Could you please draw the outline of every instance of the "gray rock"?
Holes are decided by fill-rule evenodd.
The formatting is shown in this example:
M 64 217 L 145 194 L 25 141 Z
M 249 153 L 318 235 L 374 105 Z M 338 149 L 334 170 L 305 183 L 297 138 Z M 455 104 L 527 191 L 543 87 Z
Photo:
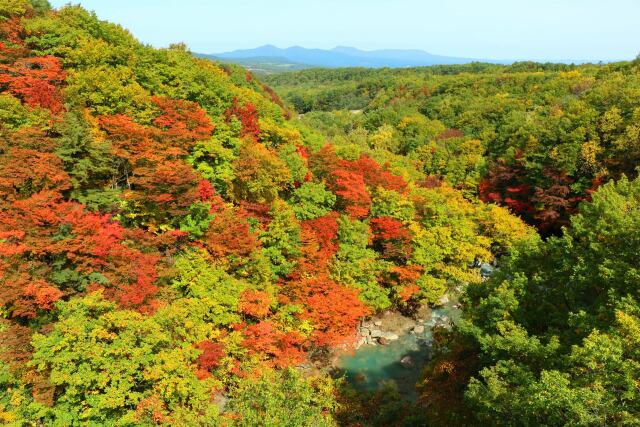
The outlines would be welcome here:
M 494 268 L 491 264 L 487 263 L 482 263 L 480 267 L 480 275 L 485 278 L 489 277 L 493 274 L 494 270 Z
M 378 329 L 372 329 L 370 332 L 370 336 L 373 338 L 377 338 L 382 336 L 382 331 Z
M 389 332 L 382 332 L 381 337 L 389 341 L 391 341 L 399 339 L 399 337 L 397 334 Z
M 370 329 L 364 327 L 360 327 L 359 330 L 360 335 L 366 336 L 370 334 Z
M 411 367 L 414 363 L 412 358 L 411 357 L 407 355 L 408 356 L 404 356 L 400 361 L 401 365 L 407 368 Z
M 380 320 L 376 320 L 375 322 L 374 320 L 374 325 L 379 327 L 380 326 L 381 326 L 383 322 Z

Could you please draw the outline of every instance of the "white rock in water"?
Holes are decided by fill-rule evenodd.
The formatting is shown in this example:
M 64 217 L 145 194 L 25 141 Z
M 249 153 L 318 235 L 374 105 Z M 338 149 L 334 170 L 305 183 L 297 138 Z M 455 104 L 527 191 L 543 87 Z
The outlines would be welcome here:
M 375 326 L 380 326 L 382 325 L 382 321 L 380 320 L 376 320 L 374 323 Z
M 413 359 L 409 355 L 405 356 L 400 360 L 401 365 L 405 367 L 409 367 L 413 366 Z
M 426 328 L 422 325 L 418 325 L 413 328 L 412 332 L 416 334 L 420 334 L 424 333 L 425 329 Z
M 399 336 L 396 334 L 389 332 L 383 332 L 381 335 L 381 337 L 385 339 L 390 341 L 399 339 Z
M 382 335 L 382 331 L 378 329 L 374 329 L 370 331 L 370 336 L 373 338 L 381 337 Z

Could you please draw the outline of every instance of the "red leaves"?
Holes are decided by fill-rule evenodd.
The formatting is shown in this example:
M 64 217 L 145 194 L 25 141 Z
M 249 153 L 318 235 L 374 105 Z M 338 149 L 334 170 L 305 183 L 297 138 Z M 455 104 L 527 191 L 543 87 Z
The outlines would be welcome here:
M 353 218 L 363 218 L 368 215 L 371 204 L 371 199 L 366 187 L 362 175 L 346 170 L 339 169 L 332 172 L 331 176 L 332 188 L 339 199 L 340 206 Z
M 267 292 L 249 289 L 242 292 L 239 306 L 239 310 L 244 314 L 255 318 L 260 319 L 267 317 L 271 310 L 271 306 L 273 303 L 273 298 Z
M 153 97 L 152 100 L 161 110 L 161 114 L 154 119 L 154 124 L 161 132 L 161 136 L 165 139 L 169 140 L 171 146 L 181 145 L 185 144 L 189 146 L 196 142 L 208 139 L 211 135 L 214 128 L 209 118 L 204 110 L 197 104 L 192 102 L 161 97 Z
M 54 303 L 62 297 L 64 293 L 54 286 L 49 284 L 43 280 L 36 280 L 27 284 L 23 289 L 22 298 L 15 302 L 15 307 L 13 313 L 14 316 L 18 317 L 35 318 L 38 309 L 43 310 L 51 310 Z
M 240 137 L 249 137 L 256 142 L 261 131 L 260 129 L 259 122 L 258 113 L 255 107 L 252 103 L 247 103 L 242 106 L 240 106 L 237 98 L 234 98 L 232 106 L 224 113 L 228 121 L 231 117 L 234 117 L 241 122 L 242 127 Z
M 198 199 L 195 184 L 200 178 L 188 164 L 178 160 L 164 160 L 151 167 L 142 167 L 133 170 L 136 172 L 130 180 L 133 190 L 125 195 L 128 199 L 135 200 L 145 203 L 147 212 L 157 212 L 163 216 L 177 216 L 186 214 L 189 206 Z
M 62 162 L 56 155 L 31 149 L 26 149 L 18 147 L 11 147 L 4 153 L 0 155 L 0 198 L 11 200 L 29 195 L 35 192 L 47 189 L 55 189 L 59 191 L 68 190 L 71 186 L 70 178 L 63 168 Z
M 207 201 L 215 195 L 210 183 L 204 182 L 191 166 L 182 160 L 194 143 L 210 136 L 213 127 L 205 112 L 195 103 L 156 97 L 152 99 L 163 112 L 154 120 L 155 127 L 145 127 L 136 123 L 129 117 L 122 115 L 101 117 L 99 121 L 113 147 L 115 155 L 123 159 L 121 175 L 127 190 L 123 196 L 134 203 L 146 213 L 145 221 L 151 226 L 157 226 L 186 214 L 189 207 L 196 201 Z
M 395 239 L 406 240 L 410 238 L 410 233 L 404 226 L 401 221 L 395 219 L 390 217 L 386 216 L 372 219 L 370 223 L 372 230 L 376 239 L 389 240 Z
M 568 218 L 575 210 L 579 202 L 585 199 L 585 196 L 576 195 L 572 189 L 573 179 L 563 172 L 545 168 L 539 177 L 533 176 L 526 170 L 522 158 L 522 153 L 517 153 L 516 159 L 511 165 L 502 162 L 492 165 L 488 175 L 479 185 L 479 191 L 481 200 L 505 205 L 528 222 L 537 226 L 539 230 L 549 234 L 559 232 L 561 226 L 567 224 Z
M 207 180 L 201 180 L 198 184 L 196 191 L 199 200 L 205 202 L 213 200 L 216 194 L 215 190 L 212 184 Z
M 387 170 L 383 169 L 375 160 L 363 154 L 357 161 L 347 162 L 349 161 L 342 161 L 343 168 L 352 171 L 359 173 L 363 178 L 365 182 L 371 189 L 375 189 L 380 186 L 388 190 L 394 190 L 402 193 L 406 188 L 407 184 L 401 177 L 394 175 Z
M 215 343 L 211 341 L 203 341 L 197 344 L 196 348 L 202 351 L 201 355 L 196 359 L 196 363 L 199 369 L 196 374 L 201 380 L 210 376 L 210 371 L 220 366 L 221 359 L 226 356 L 224 343 Z
M 378 250 L 380 250 L 385 258 L 390 259 L 406 260 L 412 254 L 411 239 L 411 234 L 400 221 L 390 217 L 379 217 L 371 220 L 370 224 L 374 237 L 374 241 Z
M 354 218 L 363 218 L 368 215 L 371 204 L 370 191 L 374 191 L 379 187 L 389 190 L 403 192 L 406 188 L 407 184 L 401 177 L 394 175 L 382 167 L 373 159 L 365 155 L 354 161 L 339 160 L 333 147 L 326 144 L 320 151 L 309 156 L 309 165 L 318 178 L 326 180 L 329 188 L 338 196 L 339 208 Z
M 210 224 L 209 229 L 205 237 L 205 246 L 213 256 L 231 258 L 235 259 L 247 257 L 260 246 L 256 234 L 251 232 L 247 221 L 239 221 L 237 212 L 230 209 L 225 209 L 217 213 L 217 214 Z
M 10 93 L 22 99 L 26 104 L 49 109 L 54 113 L 58 113 L 63 110 L 62 98 L 58 88 L 66 77 L 60 60 L 52 56 L 21 58 L 11 62 L 7 54 L 7 49 L 3 49 L 0 53 L 0 86 L 4 86 Z
M 313 323 L 315 328 L 313 339 L 314 343 L 318 346 L 343 344 L 350 341 L 355 335 L 355 329 L 360 318 L 368 314 L 368 308 L 358 299 L 358 291 L 339 284 L 330 279 L 325 274 L 317 277 L 293 282 L 287 285 L 291 293 L 306 306 L 307 310 L 305 317 Z
M 305 357 L 305 353 L 301 348 L 304 341 L 303 337 L 299 334 L 295 332 L 282 332 L 277 329 L 271 320 L 265 320 L 253 325 L 248 326 L 244 332 L 245 338 L 242 345 L 252 352 L 266 356 L 270 365 L 281 368 L 293 365 L 302 362 Z
M 336 240 L 339 227 L 337 220 L 340 215 L 336 212 L 332 212 L 324 216 L 311 220 L 303 221 L 302 226 L 303 230 L 308 233 L 314 235 L 320 247 L 320 251 L 324 254 L 324 258 L 327 260 L 338 250 Z
M 50 260 L 56 260 L 56 268 L 75 271 L 83 275 L 100 274 L 109 282 L 107 286 L 109 294 L 127 306 L 142 308 L 150 302 L 150 298 L 157 290 L 154 285 L 157 275 L 155 267 L 157 260 L 155 256 L 142 253 L 123 244 L 123 229 L 118 223 L 112 222 L 108 215 L 86 212 L 81 204 L 63 201 L 58 193 L 43 191 L 23 200 L 17 200 L 7 206 L 0 214 L 0 253 L 4 254 L 0 267 L 0 280 L 5 284 L 0 293 L 0 300 L 6 305 L 13 306 L 12 316 L 23 317 L 35 316 L 34 306 L 46 310 L 51 309 L 53 302 L 62 296 L 62 291 L 51 284 L 48 278 L 54 267 Z M 104 287 L 105 283 L 93 287 Z

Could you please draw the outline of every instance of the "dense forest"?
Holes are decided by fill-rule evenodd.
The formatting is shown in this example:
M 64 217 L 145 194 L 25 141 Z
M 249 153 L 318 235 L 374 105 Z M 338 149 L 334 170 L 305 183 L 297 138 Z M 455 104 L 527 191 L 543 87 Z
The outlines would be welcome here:
M 141 44 L 126 30 L 74 5 L 52 10 L 46 0 L 4 0 L 0 6 L 0 421 L 5 425 L 240 426 L 631 425 L 640 424 L 640 179 L 636 179 L 640 150 L 640 62 L 577 66 L 523 63 L 506 66 L 478 64 L 395 70 L 308 70 L 258 78 L 239 66 L 197 58 L 181 43 L 160 50 Z M 416 402 L 406 400 L 391 386 L 372 392 L 357 391 L 329 366 L 332 353 L 354 347 L 360 322 L 385 311 L 411 313 L 459 290 L 464 318 L 453 327 L 436 328 L 432 359 L 425 363 Z M 487 262 L 498 266 L 488 280 L 477 267 Z

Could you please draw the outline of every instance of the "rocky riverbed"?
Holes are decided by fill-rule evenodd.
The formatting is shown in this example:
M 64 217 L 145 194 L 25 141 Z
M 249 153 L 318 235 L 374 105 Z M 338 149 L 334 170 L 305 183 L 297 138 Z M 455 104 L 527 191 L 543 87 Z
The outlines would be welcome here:
M 415 384 L 419 378 L 422 367 L 430 357 L 432 338 L 432 329 L 438 325 L 449 325 L 458 319 L 460 312 L 457 301 L 443 298 L 439 307 L 431 309 L 427 306 L 421 307 L 414 317 L 408 317 L 394 311 L 385 312 L 376 317 L 362 322 L 359 328 L 355 349 L 341 351 L 335 355 L 332 365 L 339 375 L 345 375 L 354 387 L 363 390 L 377 390 L 386 382 L 394 382 L 403 395 L 410 399 L 416 398 Z

